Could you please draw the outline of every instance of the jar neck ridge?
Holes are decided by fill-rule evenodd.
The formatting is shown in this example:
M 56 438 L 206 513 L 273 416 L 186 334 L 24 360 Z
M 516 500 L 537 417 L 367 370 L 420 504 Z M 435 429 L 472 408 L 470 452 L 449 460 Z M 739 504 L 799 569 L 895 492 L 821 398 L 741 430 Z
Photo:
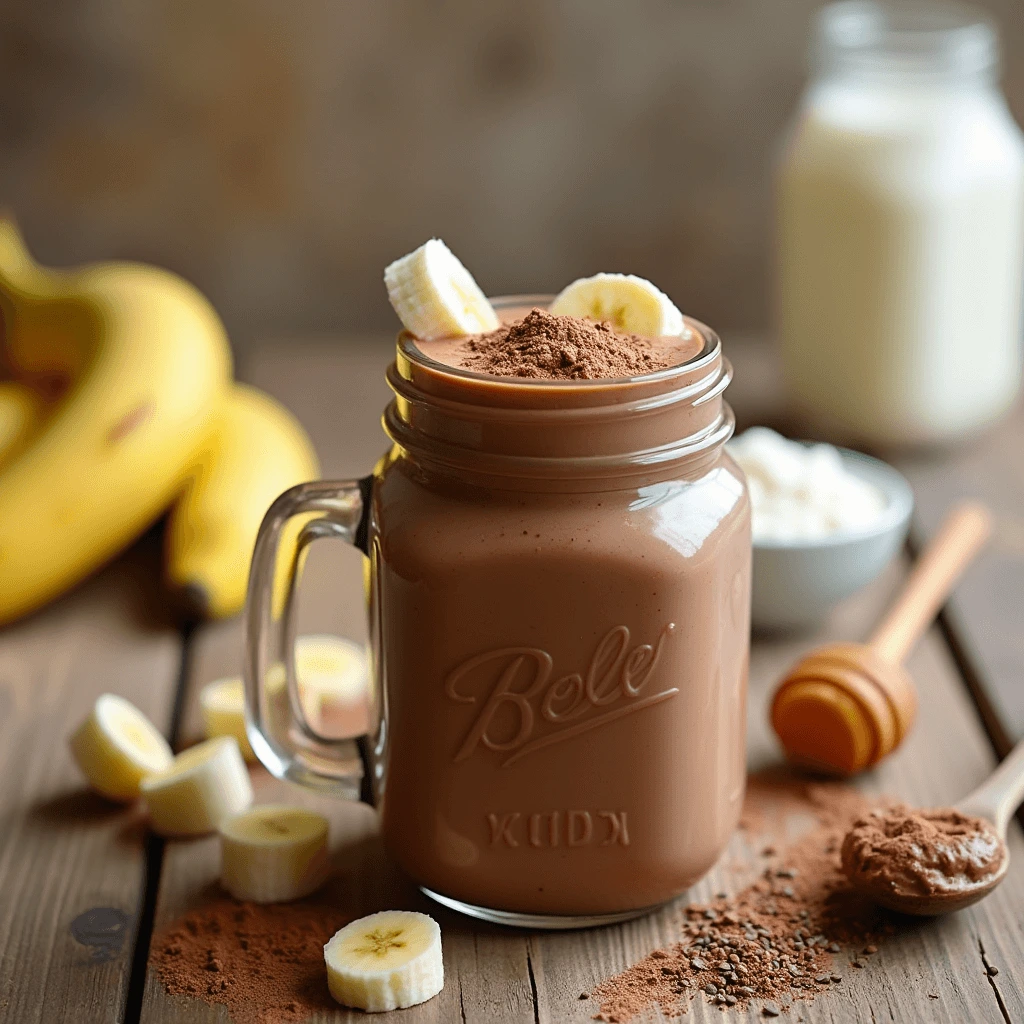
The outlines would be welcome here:
M 716 459 L 733 431 L 734 419 L 722 396 L 731 379 L 731 367 L 723 357 L 720 339 L 708 328 L 694 321 L 687 322 L 703 341 L 700 352 L 686 363 L 648 375 L 605 381 L 538 381 L 473 374 L 432 362 L 421 353 L 410 336 L 400 334 L 396 359 L 386 377 L 395 396 L 385 412 L 383 425 L 391 440 L 413 460 L 427 468 L 493 486 L 528 489 L 601 490 L 695 473 L 710 460 Z

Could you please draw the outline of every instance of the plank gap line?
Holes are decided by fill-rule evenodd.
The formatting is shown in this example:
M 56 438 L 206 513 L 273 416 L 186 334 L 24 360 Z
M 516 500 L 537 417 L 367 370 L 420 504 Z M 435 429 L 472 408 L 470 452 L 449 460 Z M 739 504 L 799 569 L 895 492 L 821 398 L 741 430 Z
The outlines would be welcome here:
M 978 946 L 984 970 L 990 986 L 995 996 L 1003 1019 L 1006 1024 L 1013 1024 L 995 978 L 992 973 L 991 966 L 988 960 L 982 939 L 979 934 L 978 941 Z
M 996 714 L 992 704 L 985 692 L 980 673 L 957 629 L 952 622 L 948 607 L 943 607 L 937 619 L 939 629 L 954 662 L 964 681 L 965 687 L 975 707 L 984 730 L 998 758 L 1003 759 L 1015 744 Z M 1024 814 L 1020 814 L 1021 821 L 1024 825 Z
M 526 948 L 526 959 L 532 998 L 533 1002 L 533 1014 L 535 1024 L 540 1024 L 540 1016 L 538 988 L 535 976 L 531 946 L 532 944 L 531 939 L 527 937 Z
M 145 853 L 145 880 L 137 923 L 123 1018 L 124 1024 L 140 1024 L 147 968 L 166 844 L 166 839 L 151 832 L 146 836 Z M 196 634 L 197 624 L 189 621 L 181 629 L 181 653 L 171 712 L 166 735 L 175 751 L 179 738 L 185 705 L 185 693 L 192 660 L 193 640 Z

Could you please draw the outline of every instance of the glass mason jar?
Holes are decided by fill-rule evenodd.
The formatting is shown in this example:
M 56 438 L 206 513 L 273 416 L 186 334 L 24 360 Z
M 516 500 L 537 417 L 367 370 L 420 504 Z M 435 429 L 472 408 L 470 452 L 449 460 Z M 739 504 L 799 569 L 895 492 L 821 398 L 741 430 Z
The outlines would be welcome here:
M 358 783 L 358 768 L 344 758 L 345 745 L 320 737 L 303 717 L 294 677 L 290 599 L 305 545 L 317 536 L 339 535 L 365 551 L 374 676 L 379 697 L 376 732 L 365 746 L 385 844 L 397 863 L 432 897 L 467 913 L 506 923 L 560 928 L 624 919 L 680 894 L 712 867 L 737 823 L 744 787 L 751 548 L 745 479 L 723 449 L 734 422 L 722 397 L 731 373 L 715 333 L 691 320 L 701 342 L 698 354 L 682 365 L 640 377 L 594 381 L 559 381 L 492 377 L 432 362 L 404 332 L 387 378 L 395 396 L 383 419 L 394 446 L 366 481 L 305 484 L 285 493 L 269 511 L 256 546 L 249 594 L 246 681 L 253 748 L 274 774 L 349 796 Z M 495 300 L 499 310 L 548 304 L 547 296 Z
M 953 440 L 991 423 L 1014 401 L 1021 379 L 1021 299 L 1024 277 L 1024 143 L 997 84 L 997 31 L 979 11 L 956 3 L 887 3 L 852 0 L 827 6 L 819 15 L 812 53 L 815 72 L 787 138 L 777 173 L 777 323 L 787 384 L 797 406 L 834 438 L 882 444 L 930 444 Z

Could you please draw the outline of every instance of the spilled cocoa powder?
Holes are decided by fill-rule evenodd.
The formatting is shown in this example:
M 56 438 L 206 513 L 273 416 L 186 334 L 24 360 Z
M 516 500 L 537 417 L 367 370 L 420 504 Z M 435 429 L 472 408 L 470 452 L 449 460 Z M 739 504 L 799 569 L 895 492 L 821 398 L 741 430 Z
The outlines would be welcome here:
M 328 991 L 323 948 L 327 940 L 352 917 L 324 902 L 322 898 L 277 905 L 255 905 L 220 896 L 201 909 L 188 914 L 155 934 L 149 959 L 168 993 L 198 998 L 206 1002 L 224 1004 L 234 1024 L 296 1024 L 318 1012 L 337 1008 Z
M 640 375 L 666 368 L 671 365 L 650 339 L 617 333 L 609 323 L 600 323 L 576 317 L 555 315 L 535 307 L 523 319 L 502 326 L 492 332 L 467 339 L 461 364 L 467 369 L 499 376 L 553 379 L 604 379 Z
M 757 1003 L 765 1017 L 778 1016 L 789 1004 L 849 983 L 883 938 L 896 930 L 892 919 L 853 890 L 841 870 L 840 852 L 845 832 L 872 806 L 860 793 L 840 783 L 808 783 L 779 770 L 750 778 L 741 826 L 750 841 L 757 837 L 765 865 L 758 878 L 733 897 L 721 895 L 707 905 L 690 905 L 682 912 L 682 941 L 656 951 L 625 971 L 597 986 L 591 996 L 601 1007 L 593 1019 L 611 1022 L 627 1022 L 656 1003 L 670 1017 L 685 1013 L 690 1000 L 699 995 L 723 1009 Z M 774 835 L 769 843 L 763 837 L 769 828 L 781 829 L 800 817 L 810 820 L 810 827 L 792 843 Z
M 626 1023 L 656 1003 L 669 1016 L 684 1014 L 690 1001 L 699 995 L 722 1009 L 755 1004 L 766 1018 L 776 1016 L 797 1000 L 810 1000 L 835 987 L 854 984 L 885 938 L 896 931 L 898 920 L 854 892 L 842 872 L 839 857 L 845 833 L 877 805 L 889 810 L 897 804 L 870 800 L 842 783 L 813 783 L 782 770 L 750 776 L 740 830 L 763 864 L 753 881 L 734 896 L 720 894 L 707 905 L 690 905 L 682 912 L 681 941 L 656 951 L 622 973 L 599 984 L 589 996 L 600 1006 L 594 1020 Z M 168 992 L 225 1005 L 235 1024 L 297 1024 L 316 1013 L 335 1008 L 327 987 L 322 945 L 353 916 L 320 896 L 290 904 L 259 906 L 221 896 L 159 931 L 154 937 L 150 961 Z M 803 824 L 805 831 L 790 842 L 793 826 Z

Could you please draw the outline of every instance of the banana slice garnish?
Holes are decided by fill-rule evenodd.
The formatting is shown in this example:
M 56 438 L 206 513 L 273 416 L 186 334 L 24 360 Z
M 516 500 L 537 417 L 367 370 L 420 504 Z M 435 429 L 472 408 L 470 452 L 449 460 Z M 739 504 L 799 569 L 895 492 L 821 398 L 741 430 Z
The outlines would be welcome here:
M 221 883 L 234 898 L 260 903 L 286 902 L 309 895 L 323 884 L 328 874 L 328 820 L 322 815 L 297 807 L 285 805 L 262 805 L 226 819 L 221 825 Z
M 223 820 L 242 811 L 252 803 L 253 793 L 249 776 L 237 742 L 233 737 L 222 736 L 198 744 L 179 754 L 165 771 L 144 778 L 139 789 L 147 801 L 152 828 L 162 835 L 202 835 L 216 830 Z
M 336 933 L 324 948 L 330 994 L 341 1004 L 373 1012 L 409 1007 L 426 1001 L 442 991 L 444 979 L 440 928 L 429 915 L 406 911 L 388 911 L 370 915 L 351 923 Z
M 425 339 L 487 332 L 498 328 L 499 322 L 492 306 L 469 272 L 441 240 L 434 238 L 411 253 L 393 262 L 385 269 L 384 278 L 390 302 L 405 328 L 417 337 Z
M 687 332 L 681 312 L 663 292 L 650 282 L 634 275 L 600 273 L 592 277 L 578 279 L 566 287 L 553 301 L 550 308 L 550 313 L 591 319 L 600 322 L 610 322 L 616 331 L 650 337 L 667 336 L 682 336 Z
M 69 742 L 74 758 L 91 786 L 106 797 L 119 801 L 132 801 L 139 796 L 141 782 L 146 776 L 168 769 L 175 758 L 166 739 L 140 710 L 124 698 L 113 694 L 103 694 L 97 700 L 90 714 L 72 735 Z

